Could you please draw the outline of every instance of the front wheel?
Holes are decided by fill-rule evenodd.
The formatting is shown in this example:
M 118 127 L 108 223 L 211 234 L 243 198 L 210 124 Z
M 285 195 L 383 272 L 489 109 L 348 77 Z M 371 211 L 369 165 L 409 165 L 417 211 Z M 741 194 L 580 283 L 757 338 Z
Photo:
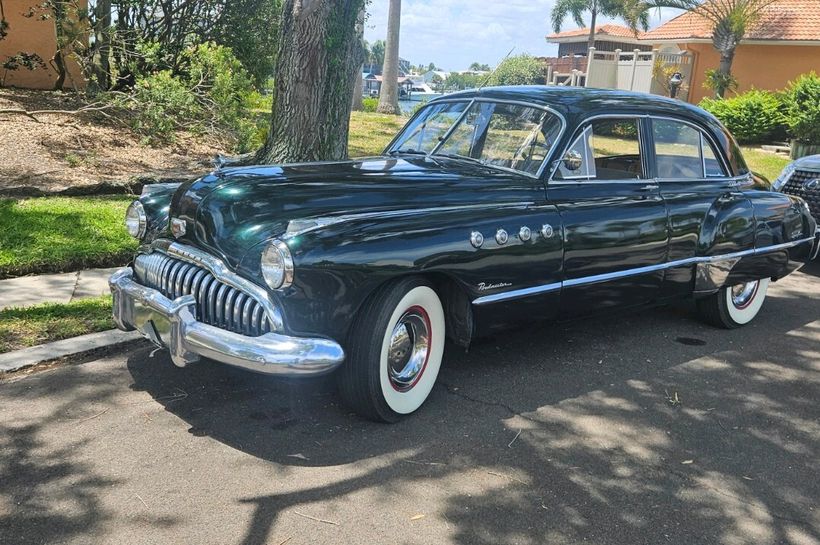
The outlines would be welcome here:
M 698 301 L 698 309 L 701 316 L 705 321 L 713 325 L 730 329 L 739 327 L 748 323 L 758 314 L 764 302 L 770 280 L 768 278 L 731 286 L 726 286 L 713 295 Z
M 445 318 L 442 304 L 436 292 L 420 278 L 405 278 L 384 286 L 361 309 L 353 326 L 348 345 L 348 356 L 338 375 L 340 393 L 345 403 L 362 416 L 377 421 L 394 422 L 418 409 L 428 397 L 437 377 L 443 356 L 445 336 Z

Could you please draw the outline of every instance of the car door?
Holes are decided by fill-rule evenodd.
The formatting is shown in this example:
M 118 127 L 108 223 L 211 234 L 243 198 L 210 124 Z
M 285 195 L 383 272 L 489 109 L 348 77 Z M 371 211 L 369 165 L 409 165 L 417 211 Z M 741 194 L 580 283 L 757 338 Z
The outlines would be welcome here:
M 754 247 L 755 223 L 752 205 L 743 192 L 743 179 L 730 176 L 728 166 L 709 132 L 685 120 L 666 117 L 653 117 L 648 120 L 657 180 L 669 214 L 670 243 L 668 260 L 670 266 L 666 272 L 662 292 L 663 299 L 689 295 L 694 288 L 696 269 L 695 258 L 705 256 L 721 256 Z
M 663 269 L 667 257 L 668 235 L 666 207 L 656 182 L 652 179 L 647 156 L 645 119 L 638 116 L 607 116 L 593 119 L 585 123 L 548 184 L 548 200 L 558 208 L 563 226 L 564 258 L 563 286 L 560 307 L 560 316 L 568 318 L 607 308 L 619 308 L 649 303 L 659 296 L 664 274 Z

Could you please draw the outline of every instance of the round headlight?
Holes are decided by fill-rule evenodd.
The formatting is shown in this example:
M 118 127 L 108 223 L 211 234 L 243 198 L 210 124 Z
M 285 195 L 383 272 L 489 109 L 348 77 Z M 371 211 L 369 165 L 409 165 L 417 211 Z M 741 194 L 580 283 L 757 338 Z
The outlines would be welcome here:
M 290 286 L 293 282 L 294 270 L 293 260 L 288 246 L 283 242 L 279 240 L 274 240 L 264 251 L 261 258 L 261 270 L 265 281 L 271 289 L 278 289 Z
M 147 226 L 147 217 L 143 206 L 140 201 L 134 201 L 127 209 L 125 217 L 125 225 L 128 233 L 135 238 L 142 239 L 146 232 Z

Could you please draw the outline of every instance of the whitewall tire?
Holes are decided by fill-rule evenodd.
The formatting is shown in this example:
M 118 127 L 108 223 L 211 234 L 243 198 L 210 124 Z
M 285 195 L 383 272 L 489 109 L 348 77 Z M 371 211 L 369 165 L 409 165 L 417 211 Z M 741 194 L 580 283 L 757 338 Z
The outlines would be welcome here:
M 726 286 L 713 295 L 698 301 L 698 309 L 703 319 L 713 325 L 726 328 L 735 328 L 745 325 L 753 320 L 761 309 L 765 300 L 770 279 L 765 278 L 758 280 L 732 286 Z
M 434 289 L 420 278 L 404 278 L 381 288 L 361 309 L 353 326 L 348 345 L 347 358 L 339 373 L 339 387 L 342 398 L 351 408 L 364 417 L 380 421 L 393 422 L 419 409 L 431 393 L 440 369 L 445 344 L 445 317 L 442 304 Z

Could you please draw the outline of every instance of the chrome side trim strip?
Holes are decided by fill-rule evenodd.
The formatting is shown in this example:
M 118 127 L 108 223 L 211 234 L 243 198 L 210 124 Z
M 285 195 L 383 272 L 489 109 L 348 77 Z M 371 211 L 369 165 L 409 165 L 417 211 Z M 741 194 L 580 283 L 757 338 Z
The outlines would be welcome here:
M 273 330 L 279 332 L 284 331 L 284 324 L 281 312 L 273 303 L 266 289 L 248 280 L 237 275 L 229 269 L 221 259 L 193 247 L 162 239 L 154 242 L 149 249 L 153 251 L 158 251 L 186 262 L 194 264 L 206 269 L 219 281 L 238 290 L 242 291 L 254 298 L 264 309 L 271 323 Z
M 389 218 L 407 215 L 423 214 L 435 212 L 451 212 L 464 210 L 525 208 L 537 204 L 531 201 L 524 201 L 515 203 L 465 205 L 393 210 L 352 214 L 345 214 L 337 216 L 332 216 L 294 219 L 289 222 L 287 230 L 280 238 L 286 240 L 326 227 L 357 220 L 376 218 Z
M 504 301 L 508 301 L 547 292 L 558 290 L 562 288 L 562 282 L 555 283 L 504 292 L 496 294 L 479 297 L 472 302 L 476 305 L 481 305 Z
M 752 255 L 761 255 L 784 249 L 791 248 L 809 242 L 814 242 L 815 236 L 770 246 L 714 256 L 702 256 L 683 259 L 660 264 L 589 276 L 576 278 L 548 284 L 498 293 L 477 298 L 471 302 L 475 305 L 482 305 L 512 300 L 565 288 L 607 281 L 650 273 L 668 269 L 696 264 L 735 260 Z

